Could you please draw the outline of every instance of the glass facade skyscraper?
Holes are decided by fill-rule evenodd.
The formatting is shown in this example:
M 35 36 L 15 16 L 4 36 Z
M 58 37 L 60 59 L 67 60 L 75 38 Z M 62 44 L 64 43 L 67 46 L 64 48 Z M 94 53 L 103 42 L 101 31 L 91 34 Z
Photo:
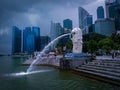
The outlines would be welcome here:
M 27 27 L 23 30 L 18 30 L 20 29 L 15 26 L 13 26 L 12 29 L 12 53 L 15 54 L 15 53 L 18 54 L 20 53 L 33 54 L 34 51 L 40 51 L 41 47 L 40 46 L 40 28 L 36 26 L 34 26 L 31 28 L 32 27 Z
M 30 54 L 34 52 L 35 51 L 40 51 L 40 28 L 36 26 L 32 26 L 34 27 L 26 27 L 23 31 L 23 49 L 24 53 L 26 53 Z M 29 46 L 29 44 L 30 44 L 30 45 Z
M 57 37 L 63 34 L 63 29 L 60 23 L 56 23 L 56 27 L 55 27 L 57 32 L 56 35 Z
M 59 36 L 63 34 L 63 29 L 60 23 L 55 23 L 51 22 L 51 24 L 50 35 L 51 41 L 58 37 Z M 55 43 L 52 47 L 51 45 L 51 49 L 54 49 L 56 45 Z
M 87 15 L 89 15 L 89 14 L 86 10 L 81 7 L 79 7 L 78 10 L 79 22 L 79 27 L 80 29 L 84 29 L 85 27 L 84 20 Z
M 40 36 L 41 42 L 41 50 L 43 50 L 43 49 L 50 41 L 50 37 L 48 36 Z
M 92 15 L 88 15 L 84 18 L 84 22 L 85 28 L 83 31 L 83 35 L 88 34 L 89 34 L 89 28 L 93 23 L 93 19 Z
M 114 33 L 116 33 L 115 28 L 115 24 L 114 20 L 108 19 L 103 19 L 95 21 L 95 32 L 102 35 L 109 36 L 113 34 Z
M 73 27 L 72 22 L 73 21 L 69 19 L 65 19 L 64 21 L 63 19 L 63 28 L 67 29 L 71 31 Z
M 31 32 L 31 27 L 26 27 L 23 31 L 23 52 L 25 53 L 29 52 L 27 50 L 27 38 L 28 36 Z
M 84 19 L 84 25 L 87 26 L 91 26 L 93 23 L 93 16 L 91 15 L 87 15 Z
M 29 33 L 29 34 L 26 39 L 26 43 L 27 49 L 26 47 L 27 51 L 25 51 L 29 54 L 33 54 L 33 53 L 35 50 L 35 36 L 33 32 Z
M 57 37 L 63 34 L 63 29 L 60 23 L 55 23 L 51 22 L 51 26 L 50 33 L 51 37 L 50 35 L 51 40 L 53 40 Z
M 97 19 L 103 19 L 104 17 L 104 10 L 103 6 L 99 6 L 97 9 Z
M 40 28 L 38 27 L 32 27 L 32 31 L 35 35 L 35 51 L 40 51 Z
M 111 18 L 111 19 L 115 20 L 115 22 L 116 30 L 120 30 L 120 0 L 113 0 L 113 2 L 108 1 L 106 0 L 105 4 L 106 8 L 106 16 L 107 18 Z
M 51 20 L 51 25 L 50 32 L 50 36 L 51 40 L 53 40 L 57 37 L 56 36 L 55 23 L 52 21 Z
M 21 31 L 18 27 L 14 26 L 12 28 L 12 54 L 16 54 L 21 53 Z
M 106 17 L 109 18 L 116 18 L 114 17 L 120 15 L 120 0 L 114 0 L 114 2 L 109 2 L 106 0 L 105 4 L 106 8 Z

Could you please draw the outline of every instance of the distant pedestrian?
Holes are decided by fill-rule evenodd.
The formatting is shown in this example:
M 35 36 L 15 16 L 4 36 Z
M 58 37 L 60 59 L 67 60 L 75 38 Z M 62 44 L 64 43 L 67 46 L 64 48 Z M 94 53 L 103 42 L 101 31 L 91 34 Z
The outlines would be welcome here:
M 116 58 L 115 57 L 115 52 L 113 52 L 112 55 L 112 59 Z

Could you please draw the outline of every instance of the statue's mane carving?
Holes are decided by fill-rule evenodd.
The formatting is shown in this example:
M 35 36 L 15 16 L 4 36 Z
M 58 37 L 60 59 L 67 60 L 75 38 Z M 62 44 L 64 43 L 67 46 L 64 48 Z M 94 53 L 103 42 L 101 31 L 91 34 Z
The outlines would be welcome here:
M 73 53 L 82 53 L 82 42 L 83 44 L 82 39 L 82 30 L 79 28 L 74 28 L 71 33 L 72 33 L 72 38 L 71 38 L 73 45 Z

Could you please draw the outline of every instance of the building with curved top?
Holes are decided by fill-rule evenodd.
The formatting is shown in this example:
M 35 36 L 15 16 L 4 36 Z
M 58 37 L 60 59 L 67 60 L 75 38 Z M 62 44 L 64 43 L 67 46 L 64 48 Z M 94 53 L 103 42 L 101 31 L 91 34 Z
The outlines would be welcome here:
M 63 28 L 67 29 L 71 31 L 73 29 L 72 20 L 68 19 L 64 19 L 66 20 L 63 20 Z
M 104 17 L 104 10 L 103 6 L 99 6 L 97 9 L 97 19 L 103 19 Z
M 90 14 L 83 8 L 82 7 L 78 7 L 78 11 L 79 21 L 79 27 L 80 29 L 84 29 L 85 27 L 84 21 L 86 16 Z

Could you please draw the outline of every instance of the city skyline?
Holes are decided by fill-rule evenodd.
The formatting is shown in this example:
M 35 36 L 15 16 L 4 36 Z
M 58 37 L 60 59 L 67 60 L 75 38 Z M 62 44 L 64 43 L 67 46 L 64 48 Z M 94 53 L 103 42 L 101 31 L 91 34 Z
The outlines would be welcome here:
M 62 21 L 65 19 L 69 18 L 69 19 L 73 20 L 73 28 L 76 27 L 78 27 L 78 7 L 80 6 L 84 8 L 92 15 L 93 15 L 95 21 L 96 17 L 96 11 L 97 7 L 103 5 L 104 7 L 104 0 L 84 0 L 84 2 L 76 0 L 75 2 L 71 0 L 69 1 L 65 0 L 67 1 L 61 0 L 62 1 L 55 0 L 51 2 L 49 0 L 43 1 L 36 0 L 38 1 L 34 2 L 33 0 L 30 0 L 29 2 L 26 0 L 23 2 L 17 2 L 17 0 L 16 0 L 9 2 L 1 0 L 0 3 L 1 3 L 0 7 L 1 13 L 2 13 L 0 19 L 1 17 L 0 25 L 1 23 L 0 30 L 0 44 L 1 42 L 0 51 L 1 49 L 0 53 L 9 53 L 11 50 L 11 27 L 15 25 L 16 26 L 20 27 L 20 29 L 23 29 L 23 27 L 32 26 L 39 26 L 41 29 L 41 34 L 44 35 L 49 35 L 50 26 L 50 22 L 51 20 L 55 22 L 60 22 L 62 26 Z M 64 8 L 63 6 L 64 4 Z

